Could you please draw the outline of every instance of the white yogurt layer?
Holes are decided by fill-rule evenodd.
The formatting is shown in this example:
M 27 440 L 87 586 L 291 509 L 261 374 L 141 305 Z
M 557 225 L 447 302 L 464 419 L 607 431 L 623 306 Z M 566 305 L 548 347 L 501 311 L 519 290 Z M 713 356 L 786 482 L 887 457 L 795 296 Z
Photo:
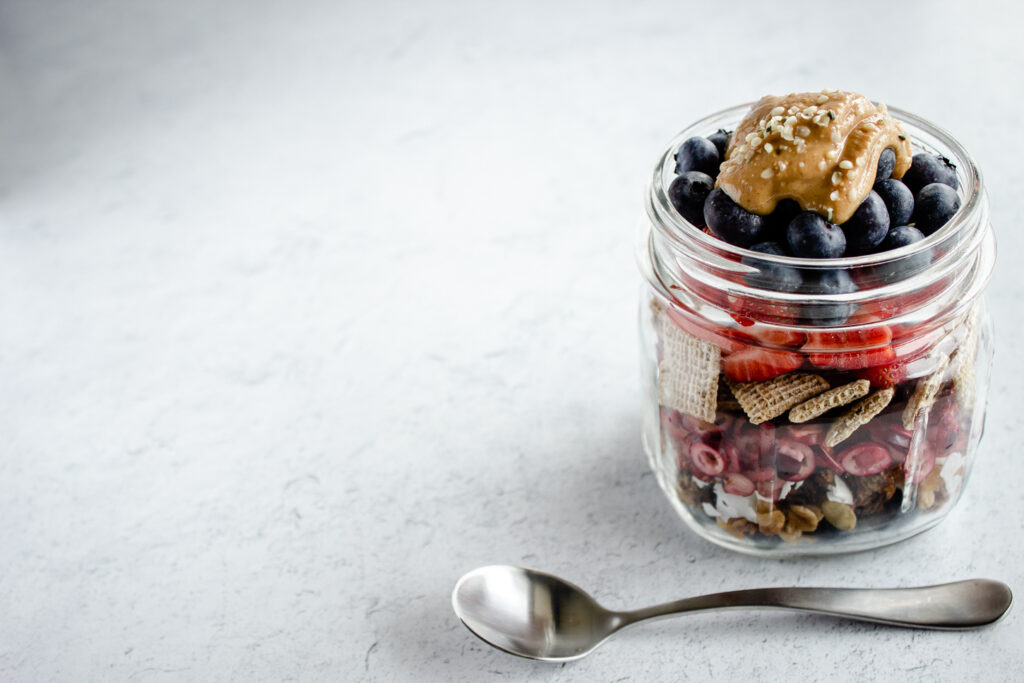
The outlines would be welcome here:
M 756 495 L 743 496 L 727 493 L 720 482 L 713 485 L 716 498 L 715 507 L 706 501 L 702 506 L 705 513 L 713 517 L 721 517 L 725 519 L 744 518 L 753 523 L 757 522 L 755 506 Z
M 853 506 L 854 499 L 851 491 L 842 478 L 837 475 L 834 479 L 833 483 L 826 492 L 827 500 Z
M 797 490 L 804 484 L 803 480 L 795 482 L 786 482 L 781 488 L 778 500 L 780 501 L 785 499 L 791 492 Z M 772 500 L 759 494 L 755 494 L 758 499 L 768 502 Z
M 936 460 L 936 465 L 941 468 L 939 474 L 945 484 L 946 490 L 951 498 L 956 496 L 962 486 L 965 461 L 964 457 L 960 452 L 955 452 L 947 456 Z

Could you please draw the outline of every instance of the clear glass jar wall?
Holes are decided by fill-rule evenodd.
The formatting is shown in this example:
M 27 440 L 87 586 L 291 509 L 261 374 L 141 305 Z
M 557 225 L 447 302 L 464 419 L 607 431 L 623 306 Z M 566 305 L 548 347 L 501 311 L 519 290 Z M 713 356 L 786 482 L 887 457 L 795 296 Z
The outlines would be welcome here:
M 647 215 L 638 240 L 638 259 L 646 281 L 641 292 L 640 320 L 645 450 L 662 488 L 687 525 L 706 539 L 735 550 L 762 555 L 826 554 L 876 548 L 922 532 L 940 521 L 960 497 L 982 435 L 992 350 L 990 324 L 982 297 L 996 256 L 981 176 L 965 151 L 950 135 L 916 116 L 889 108 L 911 137 L 915 150 L 946 155 L 957 167 L 962 208 L 948 224 L 921 242 L 884 253 L 823 261 L 761 254 L 727 244 L 693 226 L 675 212 L 665 194 L 672 177 L 672 153 L 685 138 L 734 128 L 749 108 L 746 104 L 709 117 L 678 134 L 657 166 L 648 193 Z M 838 295 L 810 284 L 830 278 L 842 270 L 856 283 L 856 291 Z M 793 269 L 805 284 L 796 292 L 778 292 L 768 286 L 780 269 Z M 766 367 L 772 379 L 737 381 L 729 377 L 754 377 Z

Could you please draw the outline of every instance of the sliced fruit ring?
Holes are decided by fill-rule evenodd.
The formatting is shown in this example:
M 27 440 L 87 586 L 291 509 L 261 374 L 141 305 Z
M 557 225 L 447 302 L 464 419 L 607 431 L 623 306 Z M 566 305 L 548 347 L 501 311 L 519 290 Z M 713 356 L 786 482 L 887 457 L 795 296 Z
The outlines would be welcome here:
M 685 439 L 690 436 L 690 432 L 683 426 L 680 413 L 676 411 L 662 407 L 661 410 L 661 424 L 664 431 L 670 436 L 677 439 Z
M 739 453 L 741 461 L 751 466 L 756 466 L 760 453 L 760 431 L 754 426 L 750 425 L 744 421 L 739 421 L 735 429 L 730 434 L 728 438 L 736 447 Z
M 704 422 L 689 415 L 682 414 L 680 422 L 685 430 L 692 434 L 702 437 L 712 434 L 719 434 L 723 429 L 714 423 Z
M 726 493 L 741 496 L 749 496 L 755 492 L 755 484 L 747 477 L 738 473 L 728 474 L 725 480 L 723 486 Z
M 816 468 L 816 459 L 810 446 L 799 442 L 783 442 L 778 445 L 778 456 L 776 462 L 776 469 L 779 477 L 787 481 L 801 481 L 811 476 Z
M 960 425 L 956 413 L 955 402 L 949 400 L 944 407 L 939 408 L 937 418 L 930 421 L 926 441 L 929 451 L 936 457 L 941 457 L 952 450 L 958 440 L 960 432 Z
M 741 469 L 741 461 L 739 452 L 735 444 L 730 441 L 724 441 L 721 445 L 719 451 L 726 461 L 725 472 L 732 473 L 739 473 Z
M 866 427 L 871 435 L 872 440 L 906 451 L 909 447 L 913 436 L 912 432 L 903 428 L 901 424 L 891 421 L 879 422 L 877 424 L 873 422 Z
M 759 427 L 758 435 L 759 437 L 759 459 L 762 460 L 770 456 L 774 449 L 776 444 L 776 430 L 774 425 L 769 422 L 763 422 Z
M 767 467 L 763 467 L 752 470 L 743 472 L 743 474 L 755 483 L 761 483 L 770 481 L 775 479 L 775 472 L 773 468 Z
M 890 444 L 885 444 L 893 463 L 900 464 L 905 462 L 908 452 L 906 448 L 901 448 L 895 447 Z
M 864 442 L 846 449 L 837 455 L 837 459 L 848 473 L 858 476 L 866 476 L 876 474 L 884 471 L 892 465 L 892 459 L 887 448 L 873 443 Z
M 845 471 L 841 464 L 836 460 L 830 448 L 822 446 L 818 448 L 815 454 L 816 461 L 819 467 L 830 469 L 836 472 L 843 473 Z
M 722 473 L 726 467 L 726 460 L 719 451 L 704 443 L 697 441 L 690 445 L 689 452 L 689 458 L 695 470 L 706 477 L 714 477 Z
M 819 446 L 824 443 L 825 437 L 825 430 L 822 425 L 814 423 L 809 424 L 795 425 L 790 425 L 785 427 L 785 431 L 780 436 L 781 439 L 789 439 L 813 446 Z

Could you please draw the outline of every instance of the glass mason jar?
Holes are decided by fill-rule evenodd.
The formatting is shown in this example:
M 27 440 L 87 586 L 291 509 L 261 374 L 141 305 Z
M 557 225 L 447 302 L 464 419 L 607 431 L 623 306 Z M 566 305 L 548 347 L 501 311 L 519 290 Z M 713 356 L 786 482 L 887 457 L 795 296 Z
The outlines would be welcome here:
M 686 524 L 707 540 L 738 551 L 765 556 L 841 553 L 874 548 L 905 539 L 938 524 L 960 497 L 983 432 L 992 351 L 991 327 L 982 296 L 995 261 L 995 243 L 980 173 L 962 146 L 947 133 L 919 117 L 890 107 L 912 141 L 914 150 L 941 154 L 955 163 L 962 208 L 945 226 L 918 243 L 881 253 L 823 261 L 765 254 L 734 246 L 703 232 L 676 212 L 666 194 L 674 175 L 673 151 L 688 137 L 708 135 L 721 128 L 734 130 L 749 108 L 746 104 L 709 116 L 679 134 L 659 161 L 647 192 L 647 214 L 637 244 L 639 264 L 647 282 L 642 286 L 640 317 L 644 450 L 663 490 Z M 779 292 L 770 283 L 799 275 L 797 291 Z M 761 381 L 732 381 L 753 371 L 779 376 Z M 856 285 L 837 288 L 836 279 Z

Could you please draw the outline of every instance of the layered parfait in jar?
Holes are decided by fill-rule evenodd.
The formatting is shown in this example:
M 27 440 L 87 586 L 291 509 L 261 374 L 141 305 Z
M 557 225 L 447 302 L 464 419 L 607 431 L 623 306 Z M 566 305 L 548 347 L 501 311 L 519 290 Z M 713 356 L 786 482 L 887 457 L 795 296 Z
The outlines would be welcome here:
M 647 281 L 642 309 L 643 359 L 650 403 L 644 445 L 662 484 L 688 524 L 708 539 L 735 549 L 765 554 L 824 553 L 878 547 L 933 526 L 959 497 L 982 431 L 989 356 L 987 322 L 980 296 L 991 269 L 993 246 L 978 174 L 959 147 L 960 172 L 925 123 L 906 114 L 903 122 L 881 105 L 853 92 L 829 90 L 760 99 L 733 128 L 685 138 L 668 153 L 656 173 L 648 212 L 653 226 L 640 248 Z

